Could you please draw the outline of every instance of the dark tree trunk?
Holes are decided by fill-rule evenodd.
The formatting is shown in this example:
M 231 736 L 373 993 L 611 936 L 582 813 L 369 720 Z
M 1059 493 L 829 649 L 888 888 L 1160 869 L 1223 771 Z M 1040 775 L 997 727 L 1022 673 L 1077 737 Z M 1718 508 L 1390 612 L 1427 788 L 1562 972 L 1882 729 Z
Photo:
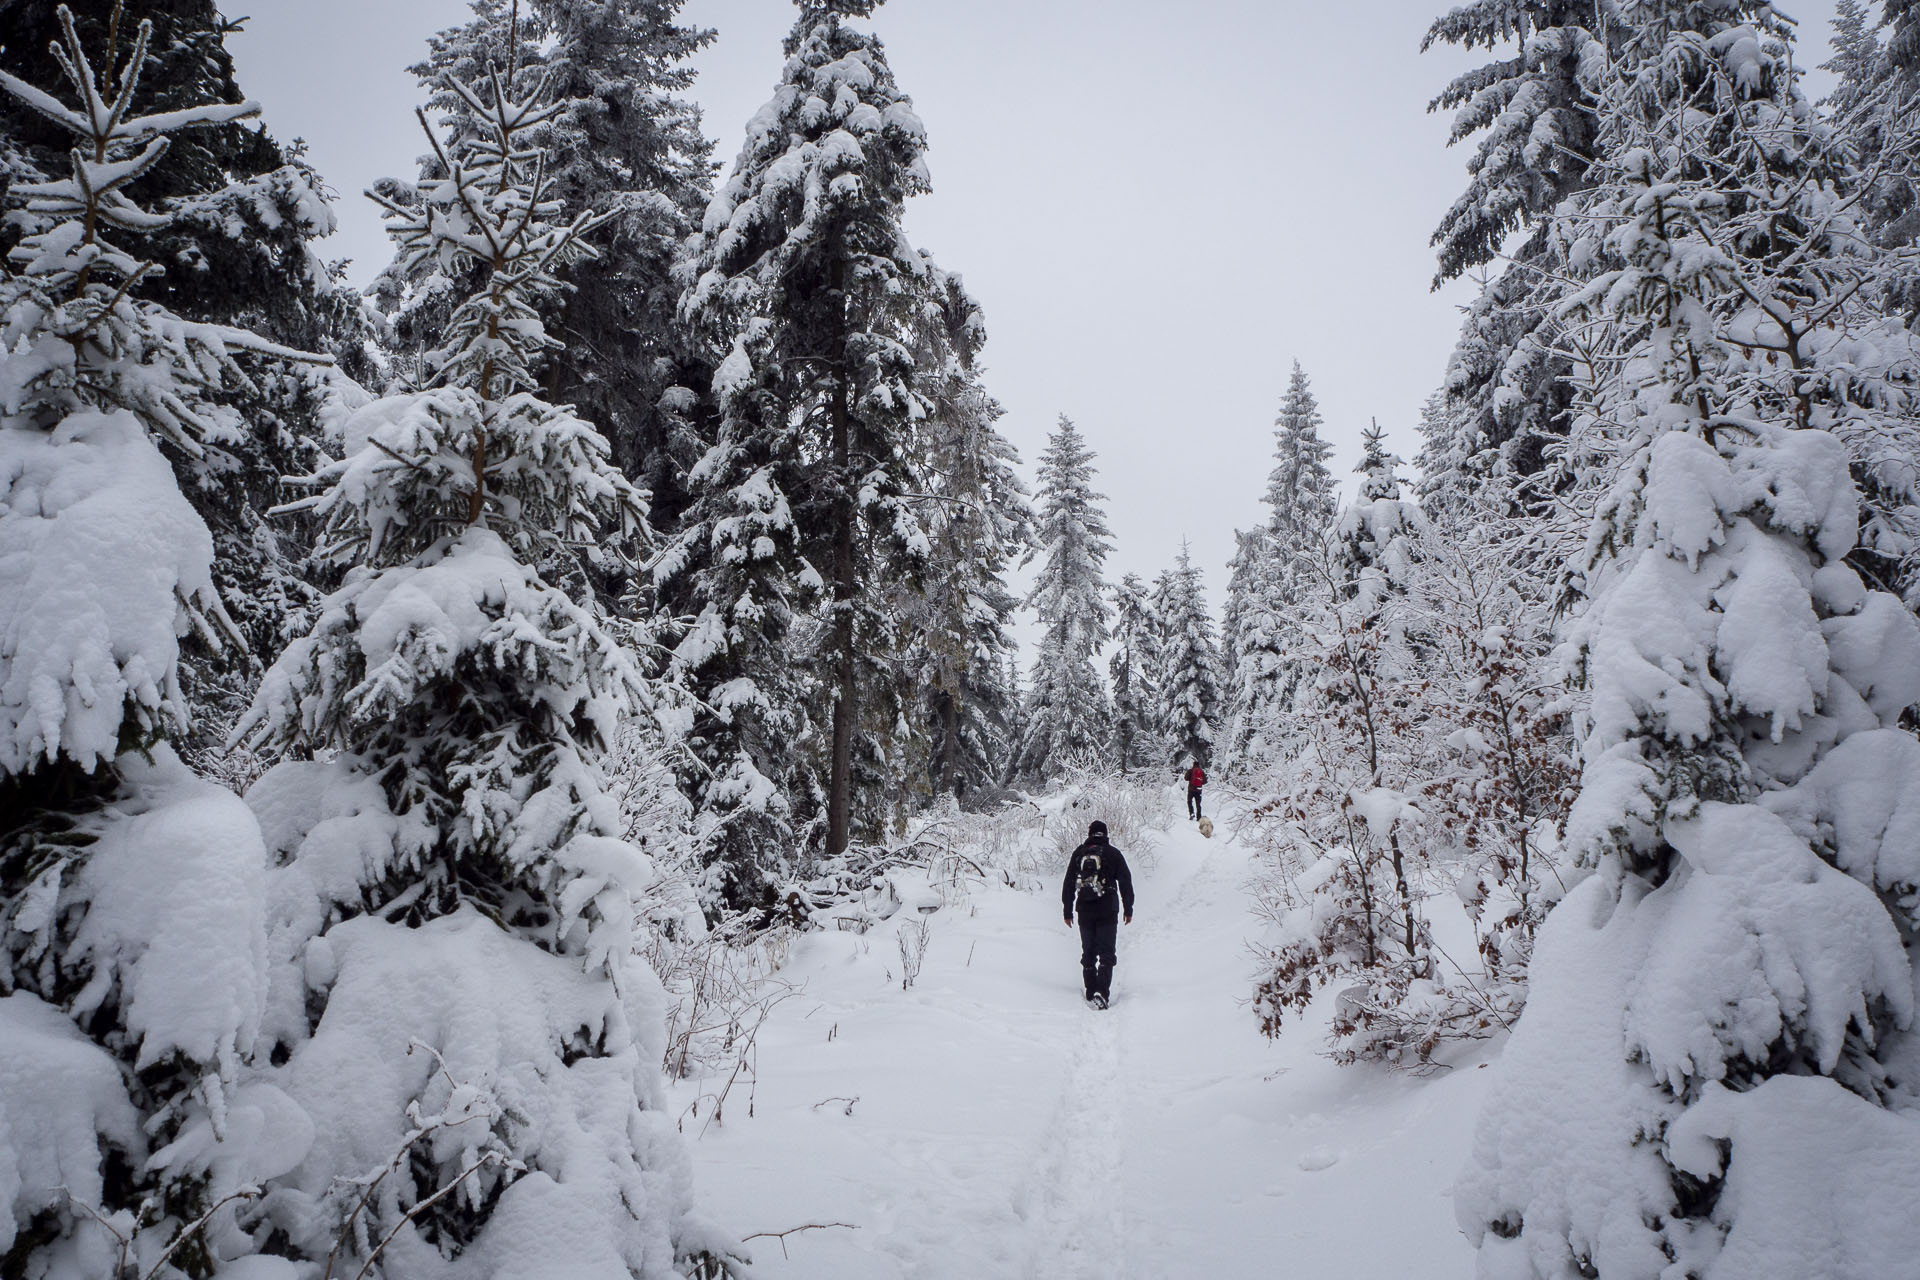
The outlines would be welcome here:
M 936 782 L 936 791 L 958 795 L 959 788 L 959 694 L 949 690 L 942 697 L 942 713 L 943 737 L 939 776 Z
M 849 400 L 849 363 L 846 350 L 847 312 L 845 257 L 836 235 L 831 248 L 836 308 L 841 323 L 831 404 L 834 483 L 831 588 L 834 615 L 832 649 L 837 686 L 833 711 L 826 852 L 829 857 L 843 853 L 850 842 L 853 738 L 857 716 L 858 676 L 854 614 L 857 585 L 851 437 L 852 427 Z

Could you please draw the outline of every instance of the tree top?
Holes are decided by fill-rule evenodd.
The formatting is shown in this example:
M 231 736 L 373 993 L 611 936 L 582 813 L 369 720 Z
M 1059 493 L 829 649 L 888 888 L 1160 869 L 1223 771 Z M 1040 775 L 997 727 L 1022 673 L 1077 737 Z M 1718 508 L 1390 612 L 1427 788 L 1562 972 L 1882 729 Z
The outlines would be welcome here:
M 886 0 L 793 0 L 803 11 L 814 10 L 831 13 L 847 17 L 868 17 Z

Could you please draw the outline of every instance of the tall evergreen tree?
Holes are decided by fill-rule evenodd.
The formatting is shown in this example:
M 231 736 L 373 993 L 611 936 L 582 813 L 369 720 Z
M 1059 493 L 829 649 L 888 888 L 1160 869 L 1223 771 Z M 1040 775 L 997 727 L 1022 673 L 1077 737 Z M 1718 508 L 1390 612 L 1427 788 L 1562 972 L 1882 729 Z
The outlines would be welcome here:
M 1226 689 L 1225 754 L 1232 765 L 1260 768 L 1280 747 L 1273 737 L 1281 714 L 1306 673 L 1294 654 L 1303 640 L 1296 623 L 1298 597 L 1313 586 L 1303 582 L 1307 562 L 1317 550 L 1335 510 L 1335 484 L 1327 463 L 1332 447 L 1318 435 L 1322 419 L 1307 376 L 1296 360 L 1275 424 L 1275 462 L 1264 497 L 1268 510 L 1267 522 L 1245 569 L 1247 602 L 1226 642 L 1234 648 L 1233 681 Z
M 1228 758 L 1237 758 L 1230 744 L 1237 740 L 1237 727 L 1242 719 L 1243 697 L 1241 657 L 1253 644 L 1249 630 L 1257 625 L 1254 616 L 1254 591 L 1272 557 L 1263 529 L 1234 530 L 1235 552 L 1229 563 L 1229 579 L 1221 616 L 1219 673 L 1222 695 L 1222 718 L 1228 729 L 1223 755 Z
M 1218 725 L 1219 710 L 1218 661 L 1213 622 L 1205 604 L 1201 571 L 1193 563 L 1185 543 L 1172 573 L 1168 602 L 1162 615 L 1161 696 L 1165 729 L 1164 744 L 1168 763 L 1191 761 L 1212 765 L 1216 740 L 1220 735 Z
M 1159 767 L 1165 755 L 1160 745 L 1164 717 L 1158 683 L 1161 626 L 1145 583 L 1135 574 L 1126 574 L 1112 592 L 1114 619 L 1111 634 L 1113 648 L 1108 667 L 1113 696 L 1113 763 L 1122 771 Z
M 1916 1176 L 1911 1087 L 1897 1067 L 1913 1051 L 1913 901 L 1890 889 L 1909 855 L 1886 837 L 1920 781 L 1920 746 L 1896 724 L 1920 695 L 1920 631 L 1896 599 L 1866 587 L 1847 559 L 1860 542 L 1860 500 L 1839 433 L 1876 415 L 1843 371 L 1884 368 L 1912 336 L 1866 307 L 1858 281 L 1870 265 L 1846 155 L 1797 90 L 1786 24 L 1764 9 L 1640 3 L 1622 6 L 1623 57 L 1587 68 L 1601 112 L 1594 186 L 1556 219 L 1567 253 L 1602 267 L 1576 301 L 1596 347 L 1592 372 L 1577 385 L 1576 433 L 1602 435 L 1618 464 L 1569 579 L 1581 590 L 1568 639 L 1584 694 L 1579 733 L 1580 790 L 1568 819 L 1567 848 L 1592 874 L 1545 921 L 1532 967 L 1533 996 L 1513 1035 L 1456 1204 L 1487 1268 L 1654 1278 L 1674 1271 L 1773 1278 L 1800 1274 L 1805 1240 L 1845 1240 L 1858 1257 L 1903 1256 L 1913 1235 L 1853 1197 L 1824 1194 L 1874 1152 L 1876 1179 Z
M 1014 750 L 1010 719 L 1015 695 L 1006 680 L 1007 660 L 1015 652 L 1010 627 L 1017 601 L 1005 581 L 1009 562 L 1031 542 L 1032 530 L 1025 486 L 1016 472 L 1018 453 L 993 425 L 1003 412 L 981 383 L 975 360 L 986 333 L 979 309 L 957 277 L 936 271 L 940 308 L 926 326 L 921 364 L 931 412 L 922 425 L 929 488 L 919 507 L 932 547 L 923 591 L 911 593 L 903 608 L 915 636 L 907 674 L 929 730 L 927 779 L 935 793 L 959 796 L 1003 777 Z
M 1299 362 L 1295 361 L 1275 425 L 1275 466 L 1270 475 L 1265 500 L 1269 508 L 1268 529 L 1279 551 L 1311 544 L 1333 514 L 1335 485 L 1327 465 L 1333 447 L 1318 435 L 1323 422 L 1310 382 Z
M 543 151 L 554 193 L 571 207 L 593 207 L 610 215 L 596 239 L 604 252 L 590 269 L 569 268 L 563 278 L 571 286 L 550 326 L 563 343 L 542 368 L 542 394 L 554 403 L 570 403 L 611 441 L 616 463 L 652 493 L 657 520 L 670 525 L 681 506 L 680 477 L 702 452 L 696 434 L 698 401 L 689 388 L 705 388 L 713 371 L 679 332 L 673 263 L 682 243 L 697 229 L 712 186 L 711 142 L 702 135 L 699 109 L 684 96 L 694 80 L 689 61 L 715 34 L 677 21 L 684 0 L 473 0 L 474 19 L 431 38 L 429 57 L 412 69 L 453 143 L 484 127 L 446 80 L 479 82 L 491 68 L 512 72 L 520 93 L 539 83 L 556 110 L 531 141 Z M 395 339 L 415 356 L 434 344 L 455 298 L 431 285 L 435 277 L 396 263 L 383 276 L 375 292 L 395 321 Z M 417 189 L 391 181 L 380 188 L 390 197 L 410 201 Z M 420 178 L 442 177 L 438 160 L 429 156 Z
M 1041 570 L 1025 603 L 1035 609 L 1044 631 L 1027 701 L 1025 734 L 1015 763 L 1016 776 L 1033 781 L 1053 778 L 1072 765 L 1098 762 L 1109 740 L 1110 712 L 1094 660 L 1107 640 L 1108 607 L 1101 569 L 1111 550 L 1110 535 L 1100 503 L 1105 496 L 1093 490 L 1094 454 L 1070 419 L 1062 415 L 1041 458 L 1036 544 L 1025 559 L 1042 558 Z
M 1553 325 L 1559 278 L 1565 267 L 1547 233 L 1549 215 L 1561 200 L 1583 188 L 1593 152 L 1594 105 L 1579 73 L 1584 61 L 1607 52 L 1606 8 L 1576 0 L 1470 0 L 1435 21 L 1422 43 L 1423 51 L 1441 43 L 1505 54 L 1453 79 L 1428 108 L 1454 111 L 1450 144 L 1480 137 L 1468 166 L 1469 184 L 1441 221 L 1431 240 L 1439 257 L 1434 287 L 1509 259 L 1482 282 L 1480 295 L 1469 308 L 1447 372 L 1447 429 L 1441 453 L 1448 467 L 1482 477 L 1499 472 L 1525 477 L 1542 469 L 1550 441 L 1565 434 L 1568 397 L 1561 380 L 1568 367 Z
M 915 357 L 915 328 L 938 304 L 935 273 L 906 240 L 901 221 L 906 199 L 927 189 L 924 128 L 894 78 L 879 39 L 844 20 L 872 13 L 876 0 L 802 0 L 775 98 L 755 116 L 735 168 L 709 208 L 688 264 L 681 314 L 724 353 L 714 385 L 725 407 L 695 490 L 689 528 L 709 531 L 683 540 L 689 564 L 744 554 L 778 579 L 778 592 L 807 591 L 815 617 L 807 652 L 780 654 L 775 663 L 807 665 L 815 674 L 799 691 L 812 705 L 781 710 L 828 727 L 825 743 L 800 742 L 824 783 L 824 849 L 837 856 L 856 834 L 877 834 L 895 791 L 893 741 L 904 720 L 898 671 L 904 640 L 887 583 L 917 585 L 930 547 L 910 495 L 926 490 L 916 427 L 930 410 Z M 698 599 L 709 641 L 687 656 L 708 704 L 723 690 L 751 697 L 726 670 L 767 642 L 728 621 L 740 598 L 708 586 Z M 737 508 L 763 512 L 772 531 L 764 540 L 726 522 Z M 733 728 L 719 722 L 706 734 L 721 757 L 739 759 Z M 717 795 L 702 802 L 709 810 L 732 802 Z M 749 862 L 775 850 L 735 854 Z
M 1226 736 L 1221 767 L 1257 773 L 1272 764 L 1279 748 L 1277 720 L 1297 677 L 1296 656 L 1300 638 L 1296 620 L 1300 573 L 1306 553 L 1296 547 L 1282 557 L 1265 528 L 1246 534 L 1240 569 L 1246 581 L 1239 588 L 1244 601 L 1229 630 L 1223 629 L 1223 646 L 1231 651 L 1234 660 L 1221 676 Z

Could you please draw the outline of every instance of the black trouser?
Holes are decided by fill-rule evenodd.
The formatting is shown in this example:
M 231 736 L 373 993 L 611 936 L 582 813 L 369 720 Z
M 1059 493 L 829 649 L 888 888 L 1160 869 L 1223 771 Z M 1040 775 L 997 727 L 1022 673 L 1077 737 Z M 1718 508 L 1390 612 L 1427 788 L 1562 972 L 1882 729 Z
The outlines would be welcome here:
M 1202 815 L 1202 792 L 1201 788 L 1189 785 L 1187 797 L 1188 812 L 1191 819 L 1198 820 Z
M 1090 918 L 1083 912 L 1078 920 L 1082 944 L 1082 963 L 1085 994 L 1090 998 L 1095 995 L 1110 998 L 1119 920 L 1112 916 Z

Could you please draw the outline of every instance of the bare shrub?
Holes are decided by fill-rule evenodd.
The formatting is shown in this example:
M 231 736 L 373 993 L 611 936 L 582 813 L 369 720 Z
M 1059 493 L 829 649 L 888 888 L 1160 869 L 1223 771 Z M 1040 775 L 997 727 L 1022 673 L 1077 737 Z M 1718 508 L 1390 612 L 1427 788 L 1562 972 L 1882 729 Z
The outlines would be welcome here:
M 1150 868 L 1160 840 L 1175 819 L 1167 787 L 1148 775 L 1123 773 L 1117 770 L 1085 768 L 1070 770 L 1060 786 L 1066 803 L 1046 820 L 1045 831 L 1049 853 L 1048 870 L 1055 871 L 1064 864 L 1065 858 L 1085 840 L 1089 823 L 1096 820 L 1106 822 L 1110 842 L 1128 854 L 1136 865 Z
M 904 923 L 896 934 L 902 965 L 902 991 L 910 989 L 920 973 L 931 932 L 931 921 L 923 917 Z

